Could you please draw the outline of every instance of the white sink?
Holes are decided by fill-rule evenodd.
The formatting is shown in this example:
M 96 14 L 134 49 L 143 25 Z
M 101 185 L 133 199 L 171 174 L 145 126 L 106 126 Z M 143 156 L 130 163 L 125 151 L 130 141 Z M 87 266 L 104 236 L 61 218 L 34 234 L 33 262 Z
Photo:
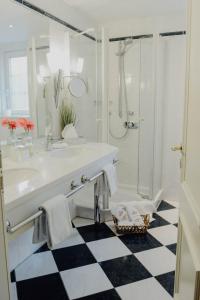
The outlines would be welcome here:
M 70 147 L 68 148 L 56 150 L 54 150 L 50 152 L 50 156 L 55 157 L 53 158 L 64 159 L 70 159 L 75 157 L 81 154 L 83 150 L 81 147 Z
M 18 168 L 14 169 L 8 169 L 3 171 L 3 178 L 5 186 L 7 186 L 16 185 L 20 183 L 29 181 L 34 178 L 38 176 L 39 172 L 35 169 L 31 168 Z

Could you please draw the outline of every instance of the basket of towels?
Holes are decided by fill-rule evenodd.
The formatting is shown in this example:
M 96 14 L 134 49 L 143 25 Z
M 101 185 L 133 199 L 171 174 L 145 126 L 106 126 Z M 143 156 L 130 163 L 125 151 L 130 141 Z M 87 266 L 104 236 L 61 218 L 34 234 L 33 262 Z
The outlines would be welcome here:
M 135 234 L 142 234 L 146 233 L 148 228 L 150 224 L 150 220 L 151 214 L 155 212 L 155 208 L 154 204 L 147 200 L 141 201 L 134 201 L 123 203 L 117 203 L 119 204 L 113 206 L 111 210 L 112 215 L 115 226 L 117 233 L 122 234 L 128 233 Z

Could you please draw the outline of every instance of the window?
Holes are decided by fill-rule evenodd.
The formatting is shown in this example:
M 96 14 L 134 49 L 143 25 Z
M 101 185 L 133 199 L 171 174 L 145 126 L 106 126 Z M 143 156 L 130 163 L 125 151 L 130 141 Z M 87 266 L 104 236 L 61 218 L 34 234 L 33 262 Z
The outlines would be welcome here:
M 12 52 L 6 54 L 6 86 L 7 90 L 6 97 L 6 110 L 8 115 L 15 116 L 29 116 L 29 106 L 28 83 L 28 71 L 27 56 L 19 52 Z

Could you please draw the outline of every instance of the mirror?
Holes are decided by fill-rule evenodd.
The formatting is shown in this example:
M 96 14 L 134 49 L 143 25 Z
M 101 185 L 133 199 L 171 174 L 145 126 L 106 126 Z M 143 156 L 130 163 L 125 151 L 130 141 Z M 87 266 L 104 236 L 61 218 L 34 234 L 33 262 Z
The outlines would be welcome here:
M 96 82 L 96 43 L 95 39 L 81 34 L 77 35 L 77 31 L 72 29 L 68 24 L 62 21 L 60 23 L 51 18 L 46 17 L 27 9 L 21 5 L 3 0 L 1 4 L 2 11 L 5 11 L 6 16 L 16 15 L 14 22 L 12 18 L 1 18 L 0 41 L 0 113 L 2 118 L 7 118 L 16 121 L 21 118 L 25 118 L 34 122 L 34 130 L 29 134 L 35 138 L 41 138 L 46 136 L 50 133 L 55 138 L 60 139 L 62 131 L 60 117 L 60 112 L 63 102 L 72 105 L 76 119 L 76 128 L 78 136 L 82 136 L 90 141 L 97 141 L 97 135 Z M 0 133 L 4 140 L 10 139 L 10 132 L 1 126 Z M 23 127 L 18 128 L 12 132 L 18 138 L 24 135 Z M 85 106 L 89 109 L 91 117 L 89 124 L 85 124 L 85 119 L 87 119 L 87 112 Z M 81 103 L 75 100 L 81 98 Z M 95 37 L 95 30 L 93 30 L 93 34 Z
M 31 192 L 30 181 L 38 181 L 41 164 L 36 165 L 35 161 L 41 155 L 41 160 L 44 153 L 48 155 L 47 148 L 47 135 L 51 134 L 52 138 L 59 139 L 58 148 L 65 144 L 61 139 L 61 112 L 63 101 L 71 110 L 73 106 L 73 117 L 77 136 L 82 137 L 87 141 L 95 142 L 97 137 L 96 64 L 96 39 L 81 34 L 76 36 L 77 30 L 63 21 L 57 22 L 51 18 L 46 17 L 13 1 L 1 0 L 0 5 L 0 11 L 4 12 L 0 20 L 0 135 L 3 155 L 4 195 L 6 218 L 12 220 L 12 224 L 20 223 L 18 219 L 14 219 L 9 205 L 15 201 L 19 194 L 26 194 Z M 16 248 L 24 245 L 18 240 L 9 242 L 9 267 L 11 271 L 24 260 L 24 252 L 22 248 L 19 252 Z M 77 152 L 68 150 L 67 155 L 75 156 Z M 35 251 L 35 246 L 31 246 L 30 253 Z M 76 97 L 81 97 L 81 101 L 76 101 Z M 70 122 L 65 115 L 66 122 Z M 88 111 L 91 116 L 88 120 Z
M 72 96 L 76 98 L 80 98 L 84 96 L 87 92 L 87 86 L 85 82 L 82 78 L 78 77 L 72 77 L 69 83 L 68 88 Z

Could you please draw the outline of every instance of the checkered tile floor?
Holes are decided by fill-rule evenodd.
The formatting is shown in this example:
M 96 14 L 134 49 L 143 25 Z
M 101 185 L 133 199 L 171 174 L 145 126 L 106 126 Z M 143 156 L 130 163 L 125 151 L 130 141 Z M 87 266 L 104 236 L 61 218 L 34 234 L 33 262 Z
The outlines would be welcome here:
M 150 228 L 146 235 L 116 235 L 112 221 L 105 224 L 96 225 L 90 220 L 86 220 L 78 218 L 74 220 L 74 234 L 69 240 L 58 246 L 55 250 L 51 251 L 45 245 L 14 270 L 11 274 L 11 280 L 12 300 L 66 300 L 70 299 L 101 300 L 116 300 L 120 299 L 125 300 L 142 300 L 146 299 L 151 300 L 172 300 L 173 292 L 176 253 L 178 208 L 168 203 L 163 201 L 159 207 L 158 212 L 153 216 L 155 220 L 151 224 Z

